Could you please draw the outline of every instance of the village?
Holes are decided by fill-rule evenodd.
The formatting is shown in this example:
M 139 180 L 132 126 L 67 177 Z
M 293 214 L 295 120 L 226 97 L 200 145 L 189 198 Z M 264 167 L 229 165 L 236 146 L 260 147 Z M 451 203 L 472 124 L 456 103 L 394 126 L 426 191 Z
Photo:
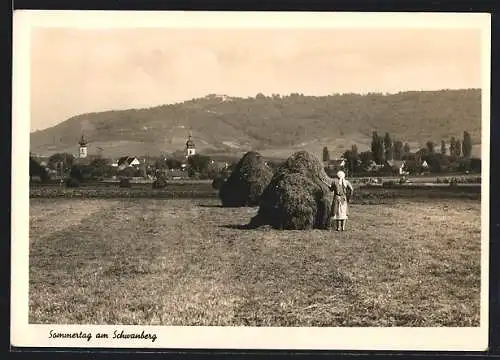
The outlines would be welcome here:
M 78 142 L 78 154 L 58 153 L 48 156 L 42 156 L 30 153 L 30 159 L 37 162 L 46 174 L 45 180 L 60 181 L 71 175 L 71 169 L 79 168 L 82 173 L 82 180 L 100 180 L 110 182 L 117 181 L 122 178 L 127 178 L 133 182 L 144 183 L 152 182 L 160 176 L 173 180 L 179 180 L 212 176 L 229 169 L 230 164 L 226 161 L 217 161 L 196 153 L 196 146 L 190 133 L 183 152 L 178 151 L 170 156 L 141 156 L 125 155 L 115 159 L 106 158 L 101 154 L 89 154 L 89 143 L 83 133 Z M 41 181 L 45 174 L 30 170 L 30 181 Z
M 76 182 L 95 180 L 107 183 L 139 183 L 146 184 L 153 183 L 160 178 L 166 180 L 225 180 L 240 159 L 234 156 L 223 161 L 197 152 L 196 145 L 190 132 L 185 143 L 185 148 L 170 155 L 158 156 L 142 156 L 125 155 L 115 159 L 106 158 L 101 154 L 89 154 L 89 143 L 83 132 L 78 142 L 78 154 L 58 153 L 48 156 L 30 154 L 30 183 L 44 182 L 49 183 L 62 183 L 71 179 L 74 186 L 78 186 Z M 355 145 L 337 158 L 331 159 L 328 147 L 324 147 L 321 159 L 326 173 L 332 176 L 339 170 L 345 171 L 347 175 L 356 178 L 361 182 L 381 183 L 383 178 L 389 177 L 398 179 L 400 183 L 410 182 L 409 177 L 479 173 L 481 164 L 480 159 L 454 154 L 450 145 L 450 155 L 446 155 L 446 150 L 443 145 L 440 153 L 436 153 L 428 142 L 428 148 L 422 148 L 415 152 L 405 151 L 396 156 L 383 156 L 375 162 L 373 150 L 359 153 Z M 274 159 L 265 162 L 274 170 L 280 165 L 280 160 Z M 386 154 L 393 151 L 385 149 Z

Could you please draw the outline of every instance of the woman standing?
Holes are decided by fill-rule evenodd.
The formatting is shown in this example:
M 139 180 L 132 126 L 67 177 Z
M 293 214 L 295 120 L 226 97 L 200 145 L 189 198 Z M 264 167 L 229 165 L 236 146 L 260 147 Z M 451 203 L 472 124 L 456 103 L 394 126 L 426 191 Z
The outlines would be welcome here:
M 348 201 L 349 201 L 353 191 L 353 188 L 349 181 L 345 180 L 345 174 L 342 170 L 337 172 L 337 177 L 332 183 L 331 187 L 331 191 L 333 191 L 334 195 L 332 207 L 333 218 L 335 222 L 336 231 L 345 231 L 346 222 L 348 217 Z

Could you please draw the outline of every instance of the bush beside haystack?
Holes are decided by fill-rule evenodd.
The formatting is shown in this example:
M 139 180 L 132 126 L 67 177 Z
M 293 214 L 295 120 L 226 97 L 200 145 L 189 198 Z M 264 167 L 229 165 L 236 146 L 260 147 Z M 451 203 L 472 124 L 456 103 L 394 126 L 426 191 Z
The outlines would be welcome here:
M 333 196 L 325 182 L 330 184 L 332 180 L 326 174 L 320 161 L 313 155 L 305 151 L 296 152 L 278 168 L 271 181 L 262 194 L 258 214 L 250 221 L 250 227 L 255 227 L 263 225 L 269 225 L 277 229 L 300 230 L 319 228 L 323 229 L 328 227 L 329 213 L 333 199 Z
M 271 168 L 267 166 L 263 158 L 258 152 L 250 151 L 242 157 L 226 181 L 220 186 L 219 196 L 224 207 L 258 206 L 260 197 L 269 183 L 273 175 Z

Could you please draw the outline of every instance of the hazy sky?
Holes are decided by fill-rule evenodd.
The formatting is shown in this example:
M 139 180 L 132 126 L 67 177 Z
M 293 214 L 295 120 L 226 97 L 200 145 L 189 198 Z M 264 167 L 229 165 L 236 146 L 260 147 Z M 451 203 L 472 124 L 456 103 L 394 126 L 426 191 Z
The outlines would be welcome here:
M 260 92 L 265 94 L 298 92 L 307 95 L 323 95 L 341 92 L 394 92 L 406 90 L 427 90 L 447 88 L 481 88 L 480 32 L 476 30 L 426 30 L 416 29 L 386 30 L 378 29 L 284 30 L 222 30 L 120 29 L 108 30 L 56 28 L 38 28 L 32 32 L 31 65 L 31 131 L 54 125 L 80 113 L 117 109 L 145 107 L 181 101 L 214 93 L 238 96 L 254 96 Z

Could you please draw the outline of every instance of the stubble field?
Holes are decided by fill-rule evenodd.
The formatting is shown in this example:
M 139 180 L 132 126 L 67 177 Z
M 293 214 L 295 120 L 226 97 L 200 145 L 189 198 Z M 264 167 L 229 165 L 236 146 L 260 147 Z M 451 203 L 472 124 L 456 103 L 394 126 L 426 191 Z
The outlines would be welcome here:
M 159 199 L 30 199 L 29 323 L 86 324 L 301 326 L 479 326 L 480 292 L 480 201 L 459 199 L 398 199 L 385 204 L 370 205 L 352 204 L 348 231 L 341 233 L 323 230 L 305 231 L 248 230 L 239 228 L 255 214 L 256 208 L 224 209 L 216 199 L 165 200 Z

